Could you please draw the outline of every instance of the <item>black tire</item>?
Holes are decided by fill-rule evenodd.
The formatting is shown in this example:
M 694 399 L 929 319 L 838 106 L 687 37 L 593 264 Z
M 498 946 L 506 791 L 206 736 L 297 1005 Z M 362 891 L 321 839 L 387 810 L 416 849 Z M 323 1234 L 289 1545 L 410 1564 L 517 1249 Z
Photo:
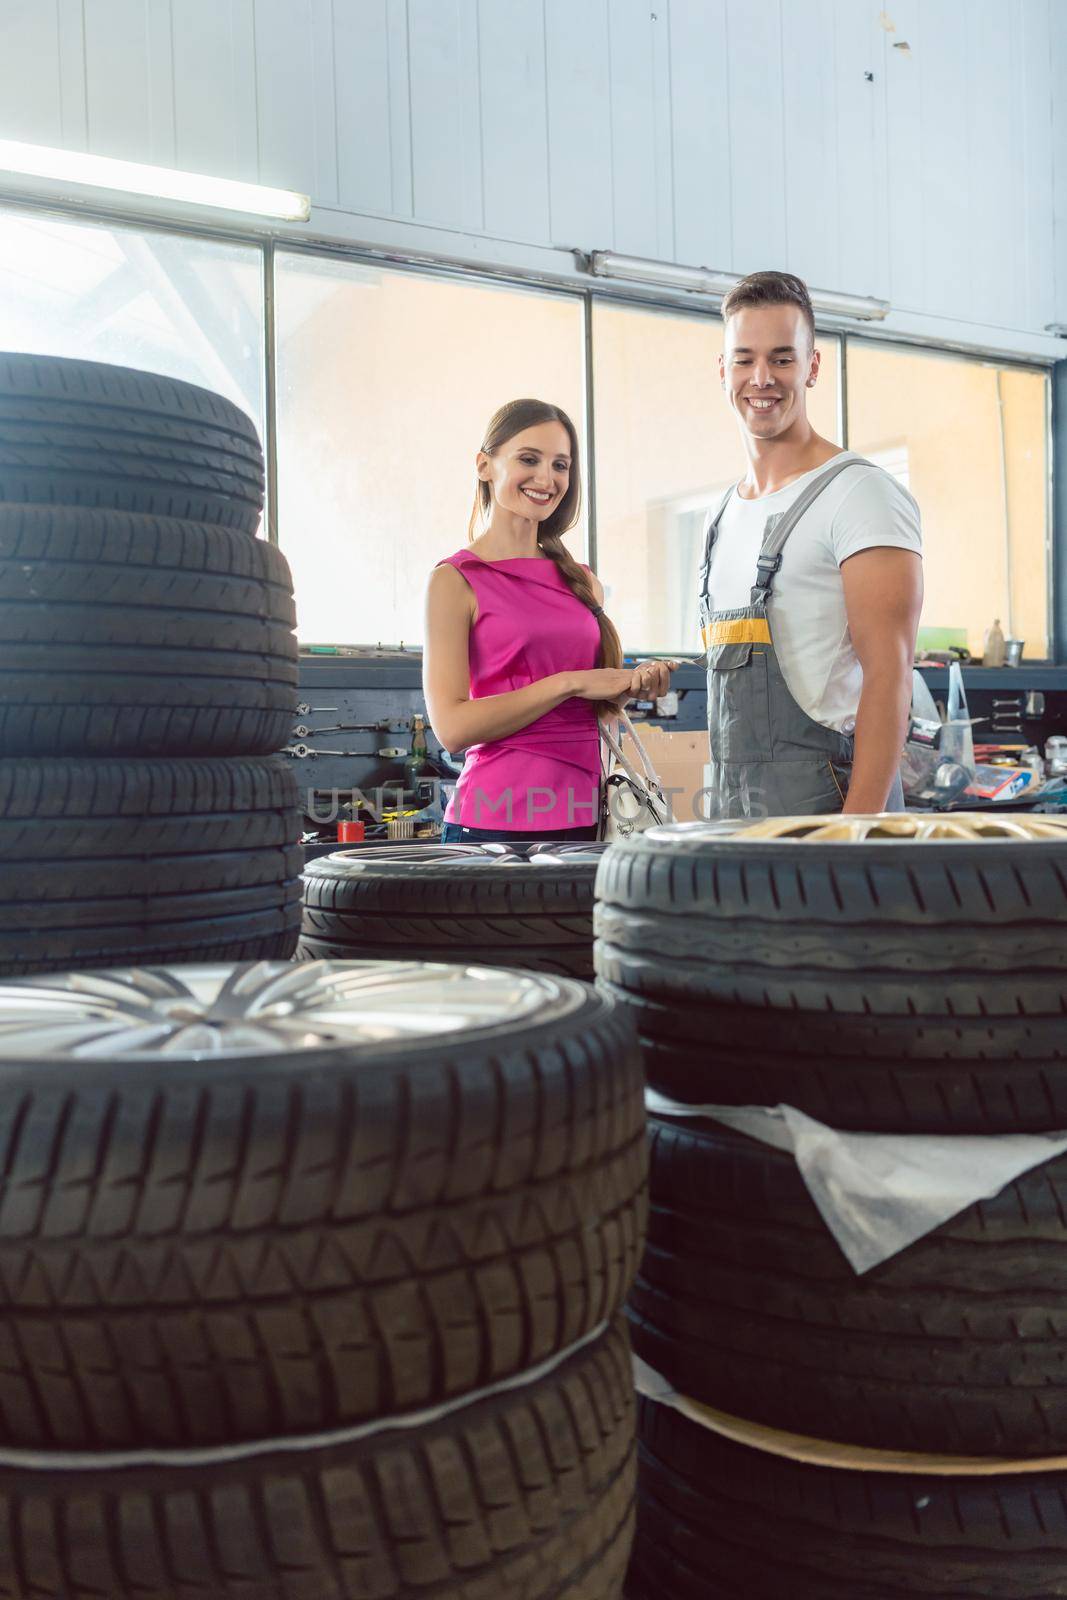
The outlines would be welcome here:
M 6 657 L 11 647 L 44 645 L 52 647 L 78 646 L 87 671 L 91 671 L 99 649 L 101 670 L 112 671 L 120 651 L 139 649 L 170 653 L 186 652 L 186 672 L 191 676 L 202 658 L 232 653 L 239 659 L 233 675 L 241 671 L 243 657 L 271 657 L 276 664 L 297 663 L 297 642 L 294 633 L 284 624 L 267 619 L 161 607 L 133 609 L 125 605 L 36 604 L 0 603 L 0 647 Z
M 225 761 L 165 760 L 0 760 L 0 976 L 155 961 L 282 958 L 292 955 L 299 929 L 300 817 L 296 779 L 282 757 Z
M 527 971 L 573 977 L 586 982 L 591 976 L 588 960 L 568 946 L 521 947 L 483 946 L 465 946 L 460 954 L 455 949 L 445 950 L 437 946 L 409 946 L 378 950 L 368 947 L 309 937 L 302 931 L 297 943 L 294 959 L 300 962 L 325 960 L 332 961 L 386 957 L 393 959 L 400 955 L 414 961 L 496 967 L 506 966 Z M 304 908 L 302 930 L 307 926 L 307 912 Z
M 258 967 L 212 978 L 210 968 L 93 976 L 0 986 L 0 1142 L 9 1198 L 0 1222 L 0 1441 L 49 1449 L 198 1444 L 310 1433 L 450 1402 L 551 1360 L 614 1315 L 626 1299 L 644 1243 L 647 1159 L 640 1057 L 624 1018 L 586 986 L 527 974 L 478 974 L 400 964 L 347 963 L 342 967 Z M 33 1050 L 36 1017 L 53 1025 L 43 1054 Z M 5 1032 L 3 1018 L 14 1006 L 20 1032 Z M 421 1002 L 428 1025 L 409 1021 Z
M 415 846 L 408 850 L 372 845 L 341 852 L 308 864 L 305 874 L 304 913 L 299 955 L 308 960 L 344 949 L 351 956 L 408 955 L 414 959 L 500 964 L 591 979 L 593 886 L 600 857 L 596 849 L 558 854 L 549 850 L 530 857 L 486 850 L 460 859 L 448 853 L 457 847 Z
M 0 1569 L 12 1600 L 250 1600 L 619 1600 L 632 1538 L 634 1471 L 634 1404 L 624 1335 L 617 1327 L 539 1380 L 409 1430 L 388 1430 L 311 1449 L 276 1448 L 229 1461 L 226 1452 L 169 1464 L 133 1459 L 124 1467 L 27 1469 L 0 1467 Z
M 714 833 L 664 827 L 608 852 L 598 877 L 595 968 L 614 993 L 624 991 L 647 1050 L 650 1083 L 665 1094 L 694 1103 L 789 1103 L 838 1127 L 901 1132 L 1051 1131 L 1064 1125 L 1067 1090 L 1062 1033 L 1067 950 L 1061 931 L 1067 908 L 1067 842 L 800 844 L 732 841 Z
M 870 931 L 863 937 L 850 928 L 808 924 L 807 929 L 769 938 L 752 922 L 733 925 L 692 915 L 644 913 L 612 906 L 598 906 L 596 930 L 608 956 L 621 955 L 622 961 L 653 948 L 657 953 L 650 963 L 653 994 L 683 995 L 694 1000 L 770 1007 L 785 1013 L 833 1011 L 860 1015 L 995 1018 L 1023 1015 L 1057 1016 L 1067 979 L 1067 943 L 1060 934 L 1067 912 L 1067 893 L 1062 911 L 1034 930 L 1015 927 L 950 932 L 951 923 L 937 929 L 942 950 L 936 962 L 924 962 L 928 943 L 905 932 Z
M 116 901 L 75 902 L 72 911 L 51 904 L 12 908 L 17 924 L 0 931 L 0 975 L 5 977 L 127 965 L 131 963 L 184 964 L 208 961 L 288 960 L 293 954 L 299 937 L 300 898 L 298 878 L 258 886 L 199 894 L 181 893 L 159 906 L 146 905 L 144 898 L 135 894 Z
M 659 993 L 684 991 L 711 999 L 805 1010 L 912 1015 L 1018 1015 L 1030 981 L 1033 1003 L 1022 1014 L 1061 1014 L 1057 988 L 1067 967 L 1067 946 L 1058 935 L 1067 909 L 1067 834 L 1062 841 L 915 844 L 905 841 L 839 845 L 752 842 L 661 828 L 607 854 L 598 886 L 605 944 L 631 952 L 641 950 L 650 925 L 663 941 L 658 961 Z
M 692 1104 L 795 1105 L 817 1119 L 843 1130 L 969 1134 L 1059 1131 L 1067 1126 L 1067 1023 L 1049 1018 L 981 1019 L 914 1016 L 907 1018 L 808 1013 L 795 1017 L 791 1034 L 784 1036 L 782 1014 L 753 1007 L 680 1005 L 652 999 L 601 979 L 603 989 L 628 1009 L 641 1039 L 649 1085 L 670 1098 Z M 630 980 L 645 958 L 638 958 L 621 971 Z
M 639 1480 L 638 1535 L 627 1593 L 631 1600 L 844 1600 L 1048 1600 L 1067 1595 L 1067 1474 L 1048 1472 L 985 1479 L 853 1472 L 803 1464 L 729 1441 L 660 1404 L 643 1399 L 639 1403 Z
M 262 514 L 264 477 L 262 453 L 253 421 L 232 403 L 206 389 L 160 375 L 102 363 L 5 352 L 0 355 L 0 500 L 22 504 L 80 506 L 158 514 L 255 532 Z
M 787 1431 L 871 1447 L 956 1455 L 1031 1458 L 1067 1453 L 1067 1157 L 1035 1169 L 861 1277 L 852 1270 L 810 1197 L 792 1156 L 712 1124 L 651 1120 L 651 1210 L 649 1245 L 630 1304 L 636 1352 L 688 1395 L 732 1414 Z
M 296 651 L 276 655 L 215 649 L 153 648 L 147 645 L 27 645 L 5 646 L 0 661 L 0 747 L 9 755 L 193 755 L 263 755 L 281 749 L 291 733 L 298 697 Z
M 164 517 L 78 509 L 0 505 L 0 601 L 46 606 L 117 607 L 256 618 L 294 628 L 296 619 L 290 570 L 283 553 L 266 542 L 232 530 Z

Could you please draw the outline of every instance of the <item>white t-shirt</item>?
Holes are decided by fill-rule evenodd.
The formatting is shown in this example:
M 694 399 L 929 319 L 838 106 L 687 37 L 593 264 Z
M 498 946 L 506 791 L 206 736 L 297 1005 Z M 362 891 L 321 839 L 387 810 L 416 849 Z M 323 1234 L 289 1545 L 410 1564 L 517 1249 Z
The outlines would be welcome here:
M 871 547 L 898 547 L 922 553 L 920 511 L 914 498 L 885 470 L 866 462 L 840 473 L 806 512 L 787 540 L 768 606 L 772 638 L 788 688 L 802 709 L 819 724 L 849 733 L 853 730 L 862 682 L 862 670 L 850 638 L 840 566 L 845 559 Z M 714 612 L 749 606 L 767 517 L 785 511 L 828 462 L 778 491 L 755 500 L 744 500 L 734 490 L 720 521 L 710 569 L 708 590 Z M 706 520 L 704 535 L 717 510 L 715 505 Z M 850 460 L 863 461 L 856 452 L 846 452 Z

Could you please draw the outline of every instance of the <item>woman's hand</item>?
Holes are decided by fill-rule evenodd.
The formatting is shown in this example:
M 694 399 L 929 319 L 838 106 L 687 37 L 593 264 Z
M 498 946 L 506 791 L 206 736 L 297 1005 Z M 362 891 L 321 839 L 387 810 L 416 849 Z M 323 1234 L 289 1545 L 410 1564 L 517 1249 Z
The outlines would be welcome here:
M 678 667 L 677 661 L 645 660 L 630 668 L 600 668 L 573 674 L 571 692 L 575 697 L 600 702 L 612 702 L 621 710 L 629 700 L 637 698 L 645 700 L 657 699 L 666 693 L 669 687 L 670 673 Z
M 652 660 L 638 661 L 635 671 L 635 677 L 638 681 L 638 687 L 632 691 L 639 699 L 650 700 L 660 698 L 668 692 L 671 672 L 678 669 L 678 662 L 673 660 Z
M 629 668 L 597 668 L 574 673 L 572 677 L 572 693 L 575 697 L 596 702 L 614 700 L 621 704 L 641 693 L 641 679 L 638 670 Z

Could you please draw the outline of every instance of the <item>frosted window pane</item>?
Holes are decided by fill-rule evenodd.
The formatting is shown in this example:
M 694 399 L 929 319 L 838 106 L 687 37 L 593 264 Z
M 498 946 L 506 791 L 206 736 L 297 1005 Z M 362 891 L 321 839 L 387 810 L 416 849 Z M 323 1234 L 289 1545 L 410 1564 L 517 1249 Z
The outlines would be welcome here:
M 847 348 L 849 445 L 896 471 L 905 462 L 907 484 L 920 505 L 924 532 L 925 595 L 923 625 L 966 629 L 969 649 L 980 656 L 985 630 L 999 617 L 1004 635 L 1024 639 L 1026 657 L 1048 656 L 1048 379 L 1043 372 L 999 367 L 989 362 L 850 339 Z
M 583 308 L 580 298 L 282 252 L 275 258 L 278 367 L 279 538 L 294 570 L 301 641 L 323 643 L 421 645 L 424 589 L 432 566 L 464 545 L 474 489 L 474 462 L 488 418 L 506 400 L 529 395 L 561 405 L 584 435 Z M 581 560 L 585 554 L 584 526 L 571 533 L 569 547 Z
M 56 218 L 28 211 L 0 210 L 0 350 L 89 359 L 141 369 L 192 382 L 227 396 L 253 418 L 262 439 L 264 420 L 264 319 L 262 253 L 259 247 L 190 237 L 176 233 Z

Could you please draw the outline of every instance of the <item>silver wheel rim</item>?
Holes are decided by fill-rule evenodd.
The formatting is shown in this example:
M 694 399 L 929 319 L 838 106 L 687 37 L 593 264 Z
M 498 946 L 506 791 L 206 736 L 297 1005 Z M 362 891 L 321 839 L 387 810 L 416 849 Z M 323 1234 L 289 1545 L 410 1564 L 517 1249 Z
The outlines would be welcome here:
M 143 1058 L 194 1059 L 308 1052 L 337 1046 L 357 1050 L 456 1035 L 570 1009 L 576 1002 L 551 976 L 493 968 L 425 964 L 419 962 L 345 962 L 228 964 L 73 973 L 0 983 L 0 1059 Z
M 565 866 L 580 863 L 598 864 L 607 846 L 593 841 L 585 842 L 567 842 L 536 847 L 537 853 L 531 853 L 527 859 L 531 866 L 542 864 L 560 866 Z
M 409 866 L 486 860 L 481 846 L 464 844 L 377 844 L 373 843 L 335 852 L 321 859 L 331 862 L 358 865 L 366 863 L 375 866 L 388 863 Z

